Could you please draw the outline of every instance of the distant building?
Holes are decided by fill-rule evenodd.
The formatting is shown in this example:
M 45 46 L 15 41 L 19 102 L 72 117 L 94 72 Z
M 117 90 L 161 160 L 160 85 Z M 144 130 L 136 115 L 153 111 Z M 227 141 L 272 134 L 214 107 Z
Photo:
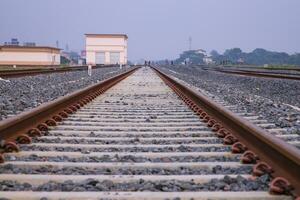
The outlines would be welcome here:
M 32 42 L 25 42 L 24 41 L 23 46 L 30 46 L 31 47 L 36 46 L 36 43 Z
M 239 58 L 237 61 L 237 64 L 244 64 L 245 63 L 243 58 Z
M 21 46 L 7 45 L 3 45 L 5 46 L 0 46 L 0 65 L 60 65 L 60 49 L 51 47 L 37 46 Z
M 94 65 L 99 64 L 127 64 L 127 39 L 128 39 L 127 35 L 123 34 L 85 34 L 86 38 L 86 63 Z
M 17 46 L 19 45 L 19 42 L 17 38 L 12 38 L 10 42 L 5 42 L 4 45 L 8 45 Z
M 81 50 L 80 56 L 82 59 L 86 59 L 86 50 Z
M 214 62 L 211 56 L 206 56 L 203 58 L 203 62 L 208 65 L 211 64 L 215 63 Z
M 197 50 L 192 50 L 197 54 L 202 54 L 206 56 L 207 54 L 205 50 L 201 49 L 195 49 Z

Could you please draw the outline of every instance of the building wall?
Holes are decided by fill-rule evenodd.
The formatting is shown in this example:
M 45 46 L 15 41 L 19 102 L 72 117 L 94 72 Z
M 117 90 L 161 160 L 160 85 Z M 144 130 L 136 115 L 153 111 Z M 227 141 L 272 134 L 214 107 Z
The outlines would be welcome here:
M 60 63 L 60 54 L 55 52 L 30 52 L 22 51 L 18 52 L 12 51 L 8 51 L 2 50 L 4 51 L 0 51 L 0 65 L 59 65 Z
M 117 64 L 115 63 L 111 63 L 110 58 L 110 52 L 119 52 L 120 54 L 120 59 L 119 64 L 127 64 L 127 38 L 124 36 L 118 36 L 120 37 L 112 36 L 86 36 L 86 58 L 87 64 L 90 64 L 95 65 L 96 63 L 96 52 L 104 52 L 105 54 L 105 64 Z

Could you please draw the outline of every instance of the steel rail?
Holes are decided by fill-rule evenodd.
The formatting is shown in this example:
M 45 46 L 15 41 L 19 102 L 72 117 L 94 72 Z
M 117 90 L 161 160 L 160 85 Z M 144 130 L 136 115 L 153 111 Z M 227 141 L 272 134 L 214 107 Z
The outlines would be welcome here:
M 50 67 L 45 68 L 33 69 L 25 69 L 7 70 L 1 70 L 0 73 L 0 77 L 5 78 L 20 77 L 25 76 L 29 76 L 41 74 L 54 73 L 60 73 L 72 71 L 80 71 L 87 70 L 87 66 L 75 66 L 73 67 L 63 67 L 65 68 L 58 67 L 54 67 L 48 68 Z M 101 68 L 112 67 L 116 65 L 105 65 L 103 66 L 93 66 L 93 68 Z
M 14 144 L 8 142 L 20 141 L 20 140 L 24 143 L 29 143 L 31 138 L 26 136 L 36 135 L 40 134 L 40 132 L 48 129 L 48 126 L 54 126 L 58 122 L 65 118 L 90 101 L 95 98 L 114 85 L 133 73 L 138 67 L 132 69 L 128 71 L 87 87 L 83 89 L 81 89 L 50 102 L 45 103 L 33 109 L 10 118 L 0 121 L 0 141 L 6 141 L 2 146 L 2 152 L 5 144 L 9 144 L 9 147 Z M 1 148 L 0 151 L 1 154 Z
M 246 70 L 237 70 L 213 69 L 213 71 L 215 71 L 223 73 L 233 74 L 249 76 L 259 77 L 270 78 L 284 79 L 295 80 L 300 80 L 300 76 L 295 75 L 291 74 L 291 75 L 274 74 L 267 72 L 262 72 Z
M 274 136 L 262 129 L 239 117 L 227 109 L 217 104 L 205 96 L 183 85 L 168 75 L 159 70 L 158 68 L 152 67 L 155 71 L 179 96 L 183 98 L 188 105 L 196 112 L 197 111 L 199 115 L 204 114 L 206 121 L 212 125 L 216 125 L 217 131 L 226 131 L 231 134 L 227 134 L 237 138 L 231 143 L 234 145 L 238 143 L 246 146 L 246 148 L 254 152 L 256 163 L 263 161 L 273 168 L 268 171 L 274 177 L 284 177 L 293 187 L 292 192 L 295 196 L 300 195 L 300 151 L 295 147 Z M 250 151 L 244 151 L 244 155 Z

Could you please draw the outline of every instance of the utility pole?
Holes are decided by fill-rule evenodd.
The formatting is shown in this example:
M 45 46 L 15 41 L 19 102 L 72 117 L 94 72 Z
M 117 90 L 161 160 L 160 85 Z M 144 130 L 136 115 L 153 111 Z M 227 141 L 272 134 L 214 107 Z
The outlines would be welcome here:
M 59 41 L 57 39 L 56 43 L 56 47 L 59 48 Z
M 188 39 L 189 45 L 189 50 L 192 50 L 192 37 L 190 35 Z

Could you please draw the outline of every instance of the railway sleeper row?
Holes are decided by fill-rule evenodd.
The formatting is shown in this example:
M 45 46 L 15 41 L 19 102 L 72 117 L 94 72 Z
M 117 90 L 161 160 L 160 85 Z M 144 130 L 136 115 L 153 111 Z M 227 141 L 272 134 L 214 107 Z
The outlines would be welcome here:
M 95 95 L 92 101 L 86 102 L 86 106 L 70 109 L 65 118 L 38 130 L 40 137 L 35 137 L 30 140 L 18 141 L 18 147 L 11 146 L 2 158 L 7 160 L 0 166 L 0 197 L 15 199 L 81 199 L 85 198 L 94 199 L 266 199 L 294 199 L 290 192 L 291 188 L 288 182 L 280 177 L 272 178 L 272 168 L 230 134 L 217 122 L 202 112 L 191 100 L 187 99 L 169 84 L 173 91 L 149 68 L 142 68 L 99 96 Z M 256 118 L 252 118 L 253 122 L 266 127 L 272 126 Z M 246 117 L 252 117 L 246 113 L 240 113 Z

